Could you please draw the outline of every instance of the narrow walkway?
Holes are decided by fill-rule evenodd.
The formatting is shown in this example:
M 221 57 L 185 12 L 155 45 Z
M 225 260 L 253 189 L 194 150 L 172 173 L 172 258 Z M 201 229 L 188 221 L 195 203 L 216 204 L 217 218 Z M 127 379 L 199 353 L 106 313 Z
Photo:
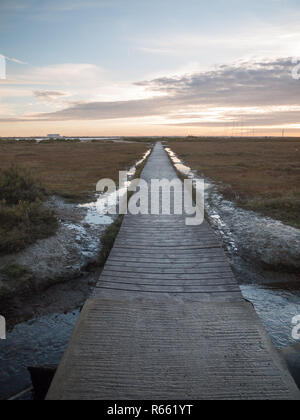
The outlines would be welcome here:
M 243 300 L 240 290 L 218 239 L 206 222 L 199 226 L 185 226 L 185 215 L 159 215 L 125 216 L 120 232 L 92 297 L 86 304 L 48 395 L 48 399 L 197 399 L 299 399 L 298 390 L 262 325 L 251 304 Z M 157 144 L 142 174 L 142 178 L 149 182 L 153 179 L 173 179 L 177 176 L 161 144 Z

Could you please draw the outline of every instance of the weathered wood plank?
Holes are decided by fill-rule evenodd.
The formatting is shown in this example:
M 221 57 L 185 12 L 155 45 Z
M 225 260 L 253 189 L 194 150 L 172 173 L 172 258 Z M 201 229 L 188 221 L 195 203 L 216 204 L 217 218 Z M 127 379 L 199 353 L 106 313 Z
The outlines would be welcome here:
M 82 312 L 81 317 L 48 395 L 48 400 L 229 400 L 233 399 L 260 400 L 282 400 L 299 399 L 299 394 L 285 366 L 272 345 L 251 305 L 241 300 L 237 302 L 202 303 L 194 302 L 181 303 L 167 298 L 163 302 L 146 300 L 128 300 L 124 294 L 124 299 L 116 300 L 90 300 Z

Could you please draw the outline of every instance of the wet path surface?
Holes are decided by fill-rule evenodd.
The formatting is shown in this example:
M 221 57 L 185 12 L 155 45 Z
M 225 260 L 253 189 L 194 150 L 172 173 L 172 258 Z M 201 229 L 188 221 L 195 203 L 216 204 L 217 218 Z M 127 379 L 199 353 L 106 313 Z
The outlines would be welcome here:
M 300 398 L 296 386 L 270 340 L 251 304 L 244 300 L 219 241 L 206 222 L 193 228 L 185 224 L 185 215 L 160 215 L 125 216 L 121 230 L 95 291 L 93 298 L 87 301 L 48 395 L 48 399 L 280 399 Z M 142 174 L 143 180 L 176 178 L 176 174 L 162 146 L 157 144 Z

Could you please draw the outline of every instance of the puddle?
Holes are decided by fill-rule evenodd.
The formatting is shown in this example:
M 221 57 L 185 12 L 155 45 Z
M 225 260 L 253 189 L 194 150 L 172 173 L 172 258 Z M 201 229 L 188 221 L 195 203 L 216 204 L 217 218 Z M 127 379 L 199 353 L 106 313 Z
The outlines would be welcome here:
M 91 224 L 109 224 L 113 222 L 113 208 L 117 208 L 120 201 L 124 196 L 131 181 L 135 175 L 137 170 L 141 164 L 143 164 L 150 154 L 152 149 L 149 149 L 143 156 L 140 160 L 135 163 L 135 165 L 131 166 L 127 172 L 127 180 L 122 183 L 118 188 L 117 192 L 111 193 L 98 193 L 97 196 L 96 201 L 80 205 L 81 208 L 87 209 L 87 214 L 85 218 L 84 223 Z
M 175 167 L 179 172 L 185 176 L 186 176 L 191 179 L 195 177 L 195 174 L 190 167 L 186 166 L 177 156 L 170 148 L 165 148 L 165 149 L 169 155 Z
M 54 314 L 46 316 L 16 325 L 12 332 L 8 333 L 6 340 L 0 340 L 0 369 L 1 373 L 0 380 L 0 399 L 4 400 L 31 386 L 31 382 L 27 367 L 36 365 L 51 364 L 58 365 L 71 336 L 79 315 L 79 310 L 65 315 L 63 314 Z
M 243 296 L 254 304 L 256 310 L 276 347 L 281 348 L 294 344 L 298 341 L 293 340 L 292 335 L 292 331 L 293 327 L 292 322 L 293 317 L 300 314 L 300 292 L 295 290 L 294 291 L 276 290 L 261 287 L 257 285 L 241 285 Z
M 211 180 L 205 178 L 205 210 L 210 223 L 216 232 L 220 235 L 224 247 L 231 261 L 232 266 L 242 284 L 241 287 L 244 297 L 253 303 L 257 312 L 270 335 L 276 347 L 281 348 L 295 343 L 292 337 L 292 318 L 300 313 L 300 294 L 298 290 L 287 289 L 287 283 L 292 275 L 281 273 L 275 269 L 264 273 L 261 266 L 257 265 L 259 261 L 269 265 L 284 264 L 290 267 L 299 264 L 300 231 L 270 218 L 262 217 L 254 212 L 243 210 L 230 201 L 224 200 L 217 187 Z M 195 180 L 199 178 L 196 172 L 186 165 L 170 148 L 165 148 L 177 170 L 183 175 Z M 276 290 L 269 288 L 266 283 L 278 283 Z

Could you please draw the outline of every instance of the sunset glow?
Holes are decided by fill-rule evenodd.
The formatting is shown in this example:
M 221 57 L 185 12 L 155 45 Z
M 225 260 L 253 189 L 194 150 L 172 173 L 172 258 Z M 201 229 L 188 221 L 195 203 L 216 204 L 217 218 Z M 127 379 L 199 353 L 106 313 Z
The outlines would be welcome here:
M 254 1 L 246 5 L 234 0 L 224 2 L 215 0 L 209 3 L 191 0 L 187 2 L 155 0 L 151 2 L 131 0 L 90 1 L 46 0 L 37 3 L 31 0 L 3 0 L 0 5 L 0 29 L 2 62 L 6 63 L 6 78 L 0 79 L 0 136 L 43 136 L 50 132 L 58 132 L 67 136 L 162 135 L 281 135 L 283 129 L 290 136 L 300 135 L 300 69 L 297 58 L 300 54 L 299 4 L 292 0 L 283 3 L 269 0 Z

